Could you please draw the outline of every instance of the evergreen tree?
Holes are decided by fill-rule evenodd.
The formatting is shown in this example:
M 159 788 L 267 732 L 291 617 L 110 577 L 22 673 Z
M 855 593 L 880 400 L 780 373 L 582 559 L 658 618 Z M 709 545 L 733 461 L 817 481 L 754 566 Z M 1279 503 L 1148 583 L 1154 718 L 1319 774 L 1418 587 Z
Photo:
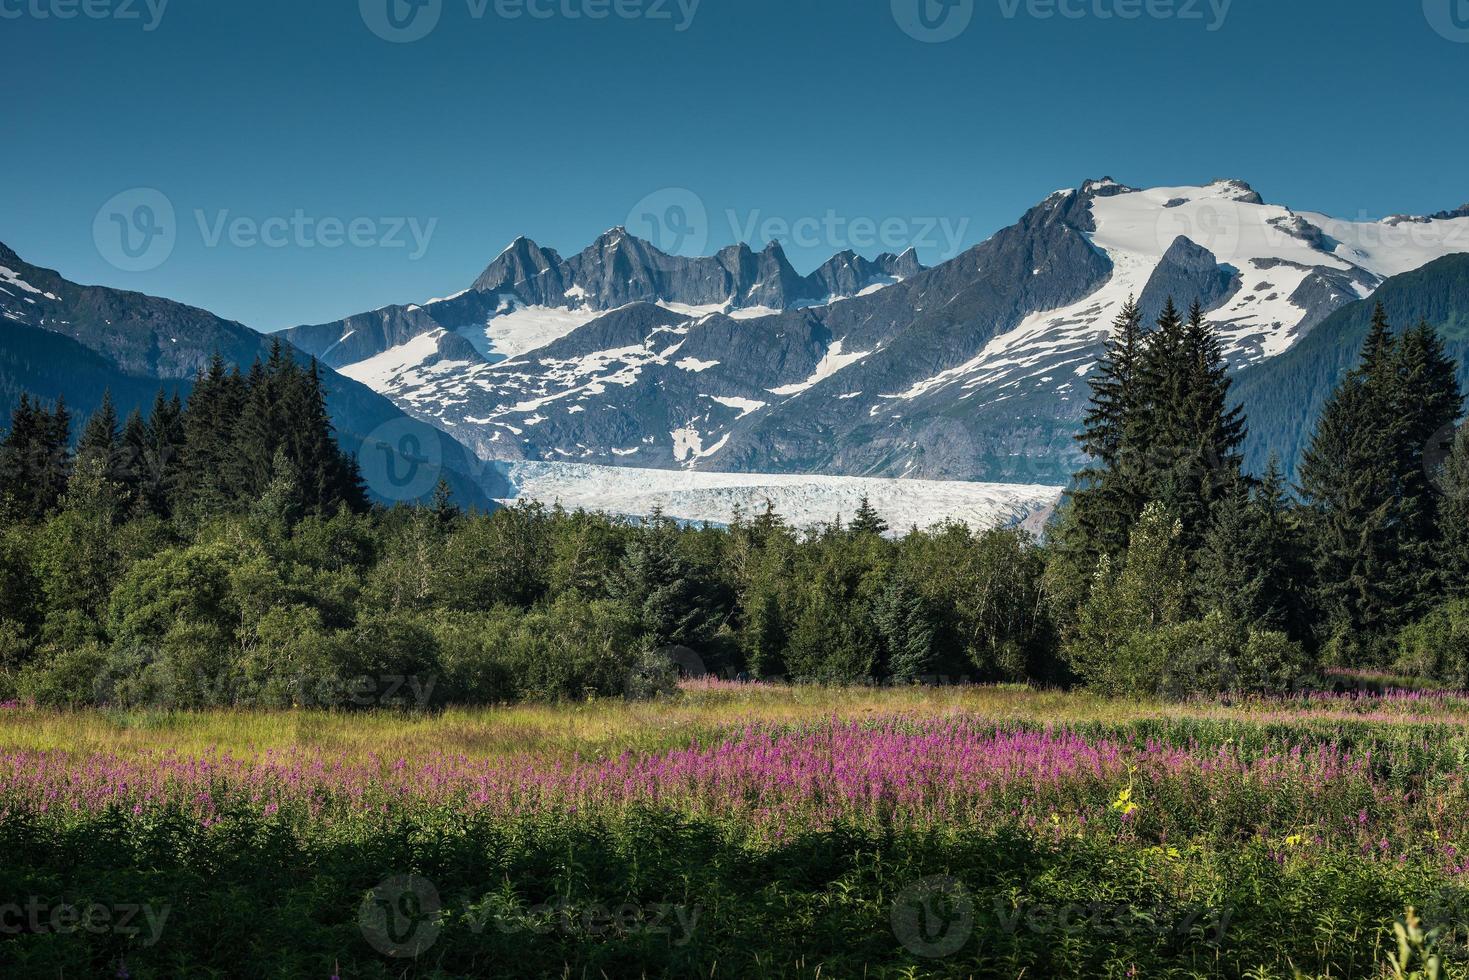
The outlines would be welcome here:
M 236 496 L 245 499 L 254 499 L 263 493 L 271 477 L 271 465 L 283 434 L 282 420 L 279 414 L 279 378 L 268 371 L 265 365 L 257 358 L 252 364 L 244 379 L 244 397 L 229 458 L 230 483 Z
M 1221 611 L 1231 622 L 1256 630 L 1282 632 L 1301 642 L 1309 637 L 1309 619 L 1303 612 L 1308 600 L 1303 585 L 1309 574 L 1299 522 L 1295 519 L 1277 459 L 1272 458 L 1265 477 L 1252 493 L 1247 479 L 1238 475 L 1216 505 L 1198 560 L 1199 606 L 1202 612 Z
M 1075 531 L 1074 544 L 1085 553 L 1085 563 L 1092 566 L 1101 554 L 1118 555 L 1126 548 L 1128 536 L 1144 504 L 1138 488 L 1138 462 L 1133 441 L 1143 428 L 1146 407 L 1139 376 L 1144 340 L 1141 312 L 1130 296 L 1114 323 L 1104 353 L 1089 378 L 1091 398 L 1082 433 L 1076 438 L 1091 461 L 1077 476 L 1075 487 L 1069 492 Z
M 1237 476 L 1215 506 L 1198 560 L 1199 608 L 1208 611 L 1219 610 L 1235 623 L 1252 623 L 1261 612 L 1265 601 L 1265 561 L 1261 551 L 1262 539 L 1248 481 L 1242 476 Z
M 458 522 L 463 513 L 454 501 L 451 487 L 446 479 L 441 477 L 435 488 L 430 509 L 434 522 L 441 532 L 448 533 Z
M 70 473 L 71 416 L 66 407 L 64 397 L 59 397 L 54 410 L 43 418 L 41 443 L 38 448 L 35 470 L 37 479 L 36 496 L 38 516 L 58 510 L 65 492 Z
M 1445 590 L 1454 599 L 1469 597 L 1469 425 L 1459 429 L 1453 441 L 1452 451 L 1437 478 L 1443 494 L 1438 510 L 1440 536 L 1438 552 Z
M 788 640 L 788 632 L 779 600 L 773 591 L 762 590 L 746 601 L 747 621 L 742 632 L 743 646 L 750 671 L 755 677 L 767 680 L 784 676 L 788 670 L 784 655 Z
M 1312 507 L 1313 547 L 1324 638 L 1342 647 L 1341 656 L 1381 660 L 1380 652 L 1388 637 L 1427 610 L 1435 601 L 1442 585 L 1437 558 L 1441 554 L 1439 508 L 1426 461 L 1429 444 L 1456 421 L 1463 404 L 1454 366 L 1433 329 L 1423 323 L 1396 338 L 1381 304 L 1377 305 L 1359 363 L 1330 399 L 1302 467 L 1302 489 Z
M 305 510 L 303 499 L 305 495 L 302 488 L 298 469 L 283 447 L 278 448 L 272 462 L 272 479 L 265 492 L 253 505 L 251 510 L 256 518 L 266 523 L 269 532 L 276 536 L 286 536 L 294 528 Z
M 229 469 L 234 440 L 234 428 L 243 408 L 243 383 L 237 372 L 229 372 L 221 355 L 216 352 L 207 369 L 198 376 L 188 401 L 183 420 L 184 440 L 177 490 L 180 501 L 200 508 L 206 512 L 223 509 L 235 499 L 236 491 L 230 481 Z
M 157 393 L 150 413 L 141 433 L 141 445 L 136 458 L 139 478 L 138 505 L 142 510 L 160 516 L 168 516 L 179 477 L 179 464 L 184 442 L 183 406 L 177 393 L 170 398 L 160 389 Z M 124 442 L 130 455 L 135 447 L 128 445 L 130 434 L 125 431 Z
M 0 444 L 0 506 L 9 520 L 28 520 L 37 516 L 37 502 L 34 475 L 35 457 L 41 444 L 44 425 L 42 410 L 23 391 L 11 416 L 11 424 L 4 440 Z
M 1148 349 L 1149 416 L 1145 441 L 1151 451 L 1151 498 L 1160 501 L 1183 522 L 1183 547 L 1191 552 L 1201 546 L 1214 504 L 1223 496 L 1240 472 L 1245 426 L 1241 407 L 1230 404 L 1231 379 L 1215 332 L 1196 301 L 1186 322 L 1175 326 L 1176 310 L 1166 309 Z
M 899 683 L 916 683 L 939 673 L 940 653 L 938 646 L 939 625 L 937 613 L 914 582 L 901 572 L 892 576 L 874 603 L 873 620 L 882 644 L 882 661 L 888 676 Z
M 134 511 L 140 513 L 148 511 L 143 491 L 146 478 L 146 458 L 148 443 L 147 426 L 140 411 L 135 408 L 130 413 L 123 427 L 120 438 L 119 481 L 122 487 L 123 497 Z
M 71 465 L 70 446 L 70 414 L 60 398 L 51 412 L 23 392 L 12 414 L 10 429 L 0 447 L 0 505 L 9 519 L 24 521 L 41 519 L 58 508 L 65 491 Z
M 1458 419 L 1463 405 L 1455 363 L 1446 355 L 1442 342 L 1433 328 L 1424 322 L 1405 332 L 1397 344 L 1395 397 L 1390 419 L 1395 421 L 1396 521 L 1399 537 L 1397 558 L 1408 602 L 1403 617 L 1414 618 L 1427 610 L 1441 590 L 1441 578 L 1435 557 L 1439 547 L 1439 500 L 1429 471 L 1431 442 L 1444 437 Z
M 612 595 L 637 611 L 645 634 L 655 646 L 672 644 L 695 646 L 709 639 L 723 618 L 711 585 L 679 550 L 678 530 L 665 521 L 655 521 L 652 530 L 637 535 L 630 544 L 609 590 Z
M 1305 643 L 1310 639 L 1312 627 L 1309 592 L 1310 566 L 1305 532 L 1298 509 L 1292 501 L 1277 457 L 1272 456 L 1265 475 L 1256 489 L 1252 503 L 1258 537 L 1257 551 L 1262 565 L 1260 602 L 1252 622 L 1246 624 L 1253 629 L 1281 632 L 1297 643 Z
M 889 526 L 871 505 L 867 495 L 863 494 L 860 499 L 860 504 L 855 516 L 848 529 L 855 536 L 870 535 L 879 537 L 888 532 Z
M 119 462 L 120 440 L 117 415 L 109 390 L 105 390 L 101 404 L 88 420 L 79 439 L 77 450 L 78 464 L 81 460 L 95 457 L 101 460 L 106 473 L 113 474 Z
M 1384 637 L 1393 627 L 1393 611 L 1399 601 L 1397 584 L 1389 579 L 1394 560 L 1392 472 L 1393 459 L 1382 421 L 1382 402 L 1361 371 L 1354 371 L 1336 388 L 1323 410 L 1301 466 L 1301 490 L 1309 509 L 1312 561 L 1316 586 L 1315 603 L 1321 642 L 1345 666 L 1371 657 L 1372 639 Z

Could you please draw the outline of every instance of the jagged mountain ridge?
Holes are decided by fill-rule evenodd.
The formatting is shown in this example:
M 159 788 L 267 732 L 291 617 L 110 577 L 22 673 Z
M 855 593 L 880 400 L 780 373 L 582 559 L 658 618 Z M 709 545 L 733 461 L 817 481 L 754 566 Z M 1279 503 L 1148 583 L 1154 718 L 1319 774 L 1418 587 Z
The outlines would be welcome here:
M 1372 294 L 1385 277 L 1469 248 L 1469 214 L 1354 224 L 1269 204 L 1242 181 L 1140 190 L 1105 179 L 1055 193 L 990 239 L 934 269 L 890 268 L 893 280 L 821 306 L 799 301 L 803 291 L 847 292 L 869 269 L 840 282 L 830 271 L 819 287 L 791 288 L 776 256 L 731 248 L 705 260 L 672 260 L 616 228 L 571 262 L 522 239 L 481 275 L 477 289 L 444 302 L 503 307 L 563 300 L 559 311 L 540 306 L 538 316 L 582 314 L 586 321 L 524 332 L 501 361 L 465 347 L 462 310 L 415 324 L 412 338 L 341 368 L 490 457 L 757 472 L 792 472 L 1060 483 L 1078 462 L 1072 436 L 1086 399 L 1085 382 L 1121 302 L 1134 295 L 1151 315 L 1171 296 L 1204 303 L 1236 367 L 1262 363 L 1289 350 L 1336 310 Z M 339 351 L 354 340 L 351 320 L 317 338 Z M 760 316 L 759 306 L 731 306 L 779 301 L 792 307 Z
M 294 327 L 283 333 L 293 344 L 336 368 L 356 364 L 437 331 L 435 354 L 450 360 L 495 363 L 543 346 L 607 312 L 637 303 L 653 303 L 688 312 L 724 311 L 740 317 L 759 316 L 805 306 L 817 306 L 894 283 L 922 271 L 915 250 L 868 259 L 849 250 L 837 254 L 806 277 L 794 270 L 778 242 L 757 253 L 744 243 L 726 248 L 711 257 L 672 256 L 616 227 L 569 260 L 523 236 L 510 244 L 480 275 L 468 290 L 444 299 L 380 309 L 329 323 Z

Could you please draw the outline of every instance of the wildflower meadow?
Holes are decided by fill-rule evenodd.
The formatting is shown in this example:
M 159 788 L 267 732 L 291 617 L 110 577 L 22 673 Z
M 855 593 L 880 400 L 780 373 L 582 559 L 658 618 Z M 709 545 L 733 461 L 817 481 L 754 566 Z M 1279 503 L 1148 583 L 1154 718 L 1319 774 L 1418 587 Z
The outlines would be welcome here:
M 1468 696 L 1447 692 L 1332 693 L 1162 705 L 1002 687 L 879 690 L 745 685 L 704 681 L 651 703 L 616 701 L 423 713 L 59 713 L 10 704 L 0 709 L 0 962 L 4 976 L 216 977 L 813 976 L 1343 977 L 1465 975 L 1469 888 Z

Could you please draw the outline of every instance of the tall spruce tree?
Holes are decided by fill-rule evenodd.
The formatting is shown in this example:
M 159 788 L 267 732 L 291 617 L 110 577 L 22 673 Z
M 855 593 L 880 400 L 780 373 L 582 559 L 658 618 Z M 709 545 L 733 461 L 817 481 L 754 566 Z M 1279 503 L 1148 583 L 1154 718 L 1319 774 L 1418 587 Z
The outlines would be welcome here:
M 860 499 L 859 507 L 848 529 L 855 536 L 869 535 L 874 536 L 881 536 L 889 531 L 889 526 L 872 505 L 867 495 L 863 494 Z
M 1148 448 L 1150 499 L 1160 501 L 1183 522 L 1182 546 L 1190 553 L 1201 546 L 1216 502 L 1223 498 L 1241 472 L 1245 424 L 1241 407 L 1230 403 L 1231 378 L 1216 333 L 1196 301 L 1186 321 L 1177 322 L 1177 312 L 1170 301 L 1149 344 L 1145 377 L 1150 404 L 1144 440 Z
M 123 498 L 130 510 L 137 514 L 147 512 L 148 506 L 143 490 L 146 480 L 146 461 L 148 441 L 147 426 L 141 411 L 135 408 L 129 414 L 120 434 L 118 473 Z
M 1443 495 L 1438 508 L 1439 531 L 1438 560 L 1442 572 L 1444 589 L 1451 599 L 1469 598 L 1469 425 L 1457 430 L 1448 459 L 1436 476 Z
M 117 467 L 120 447 L 120 438 L 117 413 L 109 390 L 104 390 L 101 405 L 89 418 L 78 441 L 77 452 L 78 461 L 95 458 L 101 461 L 105 473 L 112 477 Z
M 1139 456 L 1134 442 L 1145 428 L 1143 416 L 1147 408 L 1139 377 L 1145 337 L 1139 308 L 1130 296 L 1114 322 L 1105 350 L 1089 379 L 1092 394 L 1082 433 L 1076 438 L 1089 458 L 1087 466 L 1077 475 L 1075 487 L 1069 492 L 1074 542 L 1085 554 L 1089 567 L 1103 554 L 1116 557 L 1126 550 L 1128 539 L 1146 501 L 1140 487 Z
M 1309 639 L 1309 619 L 1304 613 L 1307 598 L 1304 586 L 1310 572 L 1305 560 L 1304 541 L 1277 459 L 1272 457 L 1266 474 L 1254 490 L 1245 476 L 1236 475 L 1214 507 L 1210 526 L 1198 558 L 1199 609 L 1203 612 L 1220 611 L 1237 623 L 1253 628 L 1286 633 L 1300 642 Z
M 220 354 L 215 352 L 207 369 L 198 374 L 183 416 L 184 438 L 177 489 L 180 502 L 208 512 L 225 508 L 236 498 L 229 471 L 234 440 L 234 428 L 243 408 L 243 383 L 237 371 L 231 372 Z
M 71 467 L 71 415 L 66 406 L 64 397 L 58 397 L 54 410 L 44 417 L 43 432 L 36 469 L 37 477 L 37 502 L 40 514 L 46 514 L 58 509 L 65 494 Z
M 270 368 L 257 358 L 245 376 L 244 396 L 231 450 L 229 468 L 231 482 L 236 494 L 246 499 L 255 499 L 264 492 L 272 477 L 272 464 L 283 434 L 279 392 L 281 387 L 277 359 L 272 355 Z
M 1377 305 L 1359 362 L 1328 403 L 1302 468 L 1302 491 L 1311 505 L 1318 603 L 1325 639 L 1341 648 L 1343 656 L 1381 661 L 1386 639 L 1433 604 L 1442 589 L 1440 505 L 1429 474 L 1428 448 L 1458 417 L 1463 402 L 1454 367 L 1435 331 L 1424 322 L 1396 337 L 1381 303 Z
M 161 516 L 169 516 L 180 472 L 180 461 L 185 439 L 182 403 L 177 393 L 168 398 L 161 388 L 157 393 L 151 410 L 143 428 L 137 466 L 139 479 L 138 506 L 142 511 Z M 125 432 L 125 444 L 129 441 Z
M 1435 558 L 1440 543 L 1439 498 L 1430 473 L 1435 439 L 1445 439 L 1459 417 L 1464 403 L 1455 368 L 1435 330 L 1424 321 L 1405 332 L 1397 344 L 1394 401 L 1391 418 L 1397 425 L 1391 430 L 1395 437 L 1396 528 L 1398 533 L 1398 566 L 1408 600 L 1404 615 L 1413 619 L 1425 612 L 1442 590 L 1442 576 Z
M 1319 638 L 1329 656 L 1344 664 L 1369 662 L 1377 655 L 1373 645 L 1395 627 L 1395 610 L 1400 602 L 1399 585 L 1390 575 L 1396 560 L 1393 521 L 1393 456 L 1383 421 L 1383 402 L 1363 371 L 1351 371 L 1328 399 L 1302 461 L 1300 489 L 1308 507 Z

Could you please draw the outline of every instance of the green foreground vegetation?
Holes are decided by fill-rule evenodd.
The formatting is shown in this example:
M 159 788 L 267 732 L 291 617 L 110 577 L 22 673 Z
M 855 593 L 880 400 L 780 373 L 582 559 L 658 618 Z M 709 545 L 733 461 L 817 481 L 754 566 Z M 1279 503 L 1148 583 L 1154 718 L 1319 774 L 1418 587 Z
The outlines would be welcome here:
M 1452 695 L 1323 695 L 1175 705 L 1006 688 L 868 689 L 699 684 L 655 700 L 440 713 L 0 711 L 0 848 L 0 970 L 6 977 L 688 977 L 1457 977 L 1469 975 L 1469 869 L 1455 853 L 1469 825 L 1461 763 L 1469 753 L 1469 698 Z M 740 744 L 744 778 L 708 759 L 650 795 L 620 760 L 658 760 L 746 736 L 753 723 L 787 748 L 785 760 L 751 766 L 748 740 Z M 481 768 L 530 784 L 576 769 L 585 785 L 570 797 L 504 796 L 484 805 L 451 771 Z M 871 799 L 836 780 L 781 787 L 782 778 L 856 763 L 884 792 Z M 1395 975 L 1396 926 L 1411 904 L 1421 916 L 1426 945 Z M 883 796 L 921 785 L 909 804 L 884 806 Z M 1289 763 L 1327 748 L 1337 763 Z M 1083 768 L 1067 768 L 1067 757 L 1099 748 Z M 974 740 L 924 741 L 963 727 Z M 854 754 L 831 747 L 833 723 Z

